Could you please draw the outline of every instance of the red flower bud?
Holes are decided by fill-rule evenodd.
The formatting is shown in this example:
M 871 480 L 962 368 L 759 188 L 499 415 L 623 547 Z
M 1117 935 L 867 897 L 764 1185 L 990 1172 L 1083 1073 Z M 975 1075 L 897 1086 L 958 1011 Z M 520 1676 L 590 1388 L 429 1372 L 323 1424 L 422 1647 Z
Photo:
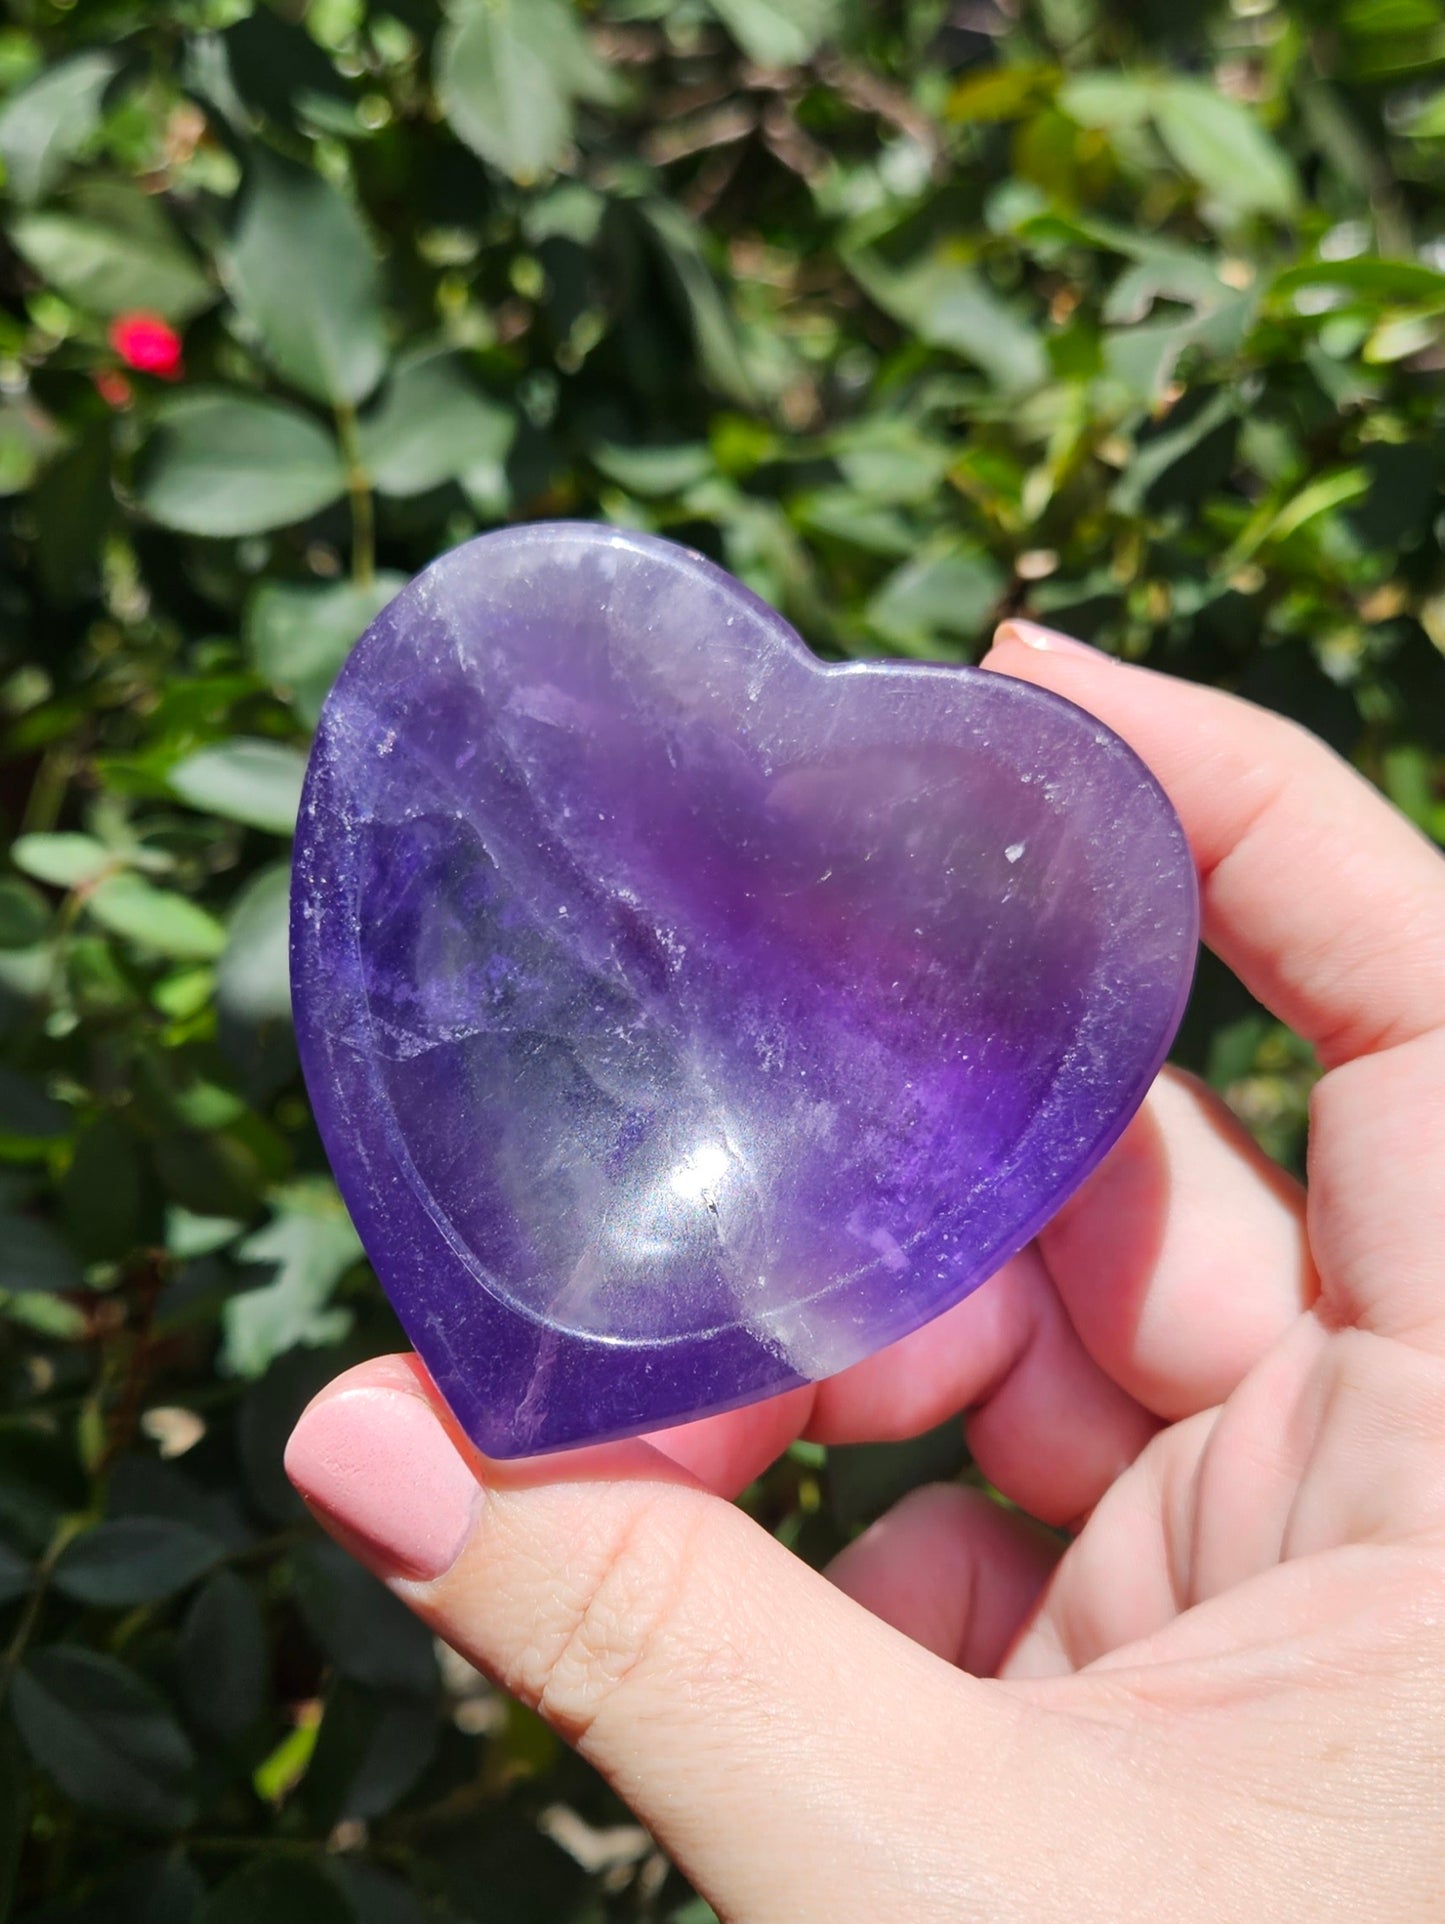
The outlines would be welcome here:
M 107 405 L 116 410 L 124 409 L 130 405 L 133 397 L 130 382 L 117 370 L 108 368 L 94 371 L 91 377 L 95 388 Z
M 179 379 L 183 373 L 180 336 L 159 315 L 134 310 L 117 316 L 109 328 L 110 343 L 122 360 L 131 368 L 169 380 Z

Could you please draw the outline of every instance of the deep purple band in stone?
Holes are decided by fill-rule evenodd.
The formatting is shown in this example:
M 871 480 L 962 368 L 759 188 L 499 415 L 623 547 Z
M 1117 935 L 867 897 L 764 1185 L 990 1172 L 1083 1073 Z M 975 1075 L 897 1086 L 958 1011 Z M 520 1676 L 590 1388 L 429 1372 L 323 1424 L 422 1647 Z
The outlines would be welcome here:
M 1078 708 L 1026 684 L 976 670 L 902 663 L 822 665 L 775 612 L 702 557 L 655 538 L 580 523 L 489 534 L 444 556 L 401 593 L 359 642 L 323 710 L 302 804 L 293 883 L 293 995 L 305 1078 L 340 1189 L 403 1325 L 459 1420 L 484 1453 L 506 1457 L 605 1439 L 732 1407 L 851 1365 L 957 1302 L 1029 1239 L 1113 1144 L 1160 1067 L 1183 1010 L 1198 940 L 1196 879 L 1179 821 L 1153 777 L 1119 739 Z

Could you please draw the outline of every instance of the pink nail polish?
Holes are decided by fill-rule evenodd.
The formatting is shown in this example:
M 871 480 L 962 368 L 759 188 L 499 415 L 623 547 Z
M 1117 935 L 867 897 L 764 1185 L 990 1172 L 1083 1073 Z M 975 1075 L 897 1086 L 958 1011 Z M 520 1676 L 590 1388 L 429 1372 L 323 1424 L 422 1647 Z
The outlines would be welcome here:
M 307 1502 L 370 1551 L 383 1572 L 428 1582 L 442 1576 L 456 1560 L 471 1529 L 480 1497 L 479 1485 L 429 1405 L 418 1396 L 387 1388 L 359 1387 L 324 1398 L 304 1412 L 284 1453 L 286 1472 Z
M 996 637 L 997 642 L 1013 639 L 1040 652 L 1072 654 L 1095 660 L 1113 659 L 1101 650 L 1086 642 L 1021 618 L 1011 618 L 1000 627 Z

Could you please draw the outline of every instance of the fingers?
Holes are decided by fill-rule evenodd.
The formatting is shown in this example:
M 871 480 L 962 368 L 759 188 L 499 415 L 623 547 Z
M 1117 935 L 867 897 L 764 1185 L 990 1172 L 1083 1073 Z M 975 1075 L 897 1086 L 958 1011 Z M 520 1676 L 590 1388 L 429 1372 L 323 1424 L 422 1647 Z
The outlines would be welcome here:
M 800 1436 L 810 1417 L 816 1388 L 806 1386 L 723 1415 L 698 1420 L 653 1433 L 646 1439 L 653 1447 L 686 1470 L 695 1480 L 719 1496 L 736 1497 Z
M 980 1491 L 952 1485 L 932 1485 L 913 1491 L 836 1557 L 827 1572 L 834 1583 L 871 1612 L 935 1654 L 978 1676 L 992 1676 L 1058 1561 L 1059 1547 L 1052 1535 L 1020 1515 L 1006 1511 Z
M 969 1445 L 985 1476 L 1014 1502 L 1042 1521 L 1063 1525 L 1082 1516 L 1146 1443 L 1158 1425 L 1088 1356 L 1064 1311 L 1036 1249 L 1029 1247 L 970 1297 L 919 1331 L 817 1387 L 808 1436 L 823 1442 L 899 1438 L 919 1433 L 966 1407 Z
M 1160 1433 L 1127 1473 L 1107 1492 L 1084 1530 L 1066 1551 L 1034 1612 L 1001 1664 L 1001 1675 L 1014 1681 L 1067 1675 L 1127 1645 L 1139 1642 L 1174 1621 L 1192 1600 L 1187 1545 L 1179 1520 L 1193 1520 L 1194 1479 L 1216 1415 L 1205 1411 Z
M 988 1839 L 960 1839 L 946 1817 L 971 1758 L 1021 1757 L 1021 1721 L 1039 1714 L 1001 1690 L 961 1675 L 886 1627 L 644 1442 L 501 1466 L 467 1456 L 408 1359 L 387 1358 L 348 1373 L 304 1413 L 286 1455 L 292 1479 L 329 1529 L 357 1551 L 438 1634 L 546 1718 L 606 1776 L 721 1914 L 760 1924 L 794 1924 L 799 1916 L 862 1917 L 857 1892 L 866 1887 L 889 1915 L 916 1915 L 924 1894 L 946 1893 L 952 1915 L 972 1914 L 980 1899 L 973 1869 Z M 865 1808 L 908 1843 L 882 1868 Z
M 989 1478 L 1018 1505 L 1051 1522 L 1071 1522 L 1087 1511 L 1147 1441 L 1160 1417 L 1172 1420 L 1220 1402 L 1311 1302 L 1316 1288 L 1304 1234 L 1302 1192 L 1258 1151 L 1221 1103 L 1190 1078 L 1166 1071 L 1120 1144 L 1029 1250 L 956 1309 L 904 1340 L 816 1388 L 808 1434 L 834 1442 L 916 1435 L 961 1408 L 971 1408 L 970 1439 Z
M 1441 1128 L 1445 1117 L 1445 1029 L 1406 1044 L 1336 1068 L 1315 1087 L 1311 1106 L 1309 1223 L 1312 1242 L 1325 1284 L 1325 1303 L 1336 1320 L 1439 1349 L 1445 1345 L 1445 1288 L 1440 1257 L 1445 1244 L 1445 1159 Z
M 1040 1234 L 1039 1245 L 1056 1288 L 1088 1353 L 1112 1379 L 1155 1414 L 1171 1421 L 1219 1403 L 1314 1299 L 1318 1287 L 1305 1236 L 1303 1190 L 1261 1152 L 1224 1103 L 1190 1076 L 1168 1070 L 1156 1083 L 1144 1108 L 1107 1159 Z
M 1119 733 L 1154 771 L 1180 813 L 1201 871 L 1204 939 L 1268 1007 L 1314 1043 L 1327 1066 L 1407 1040 L 1445 1020 L 1445 867 L 1436 851 L 1359 776 L 1314 737 L 1290 723 L 1229 695 L 1122 664 L 1022 621 L 1002 626 L 986 664 L 1072 699 Z

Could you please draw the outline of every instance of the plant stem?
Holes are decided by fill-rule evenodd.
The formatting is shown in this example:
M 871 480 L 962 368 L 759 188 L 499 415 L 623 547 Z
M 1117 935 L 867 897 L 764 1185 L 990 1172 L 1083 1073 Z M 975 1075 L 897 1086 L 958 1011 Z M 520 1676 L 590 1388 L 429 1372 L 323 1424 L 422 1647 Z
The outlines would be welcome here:
M 361 458 L 355 411 L 351 404 L 338 402 L 335 407 L 335 417 L 339 442 L 346 467 L 346 481 L 352 520 L 352 578 L 357 587 L 369 587 L 374 579 L 374 502 L 369 478 Z
M 75 1516 L 63 1519 L 36 1568 L 34 1584 L 15 1632 L 0 1662 L 0 1706 L 4 1703 L 14 1676 L 36 1627 L 51 1578 L 61 1555 L 69 1541 L 87 1525 L 86 1517 Z
M 67 745 L 56 745 L 47 750 L 42 759 L 28 798 L 21 826 L 21 833 L 51 832 L 58 821 L 68 785 L 74 772 L 73 750 Z

